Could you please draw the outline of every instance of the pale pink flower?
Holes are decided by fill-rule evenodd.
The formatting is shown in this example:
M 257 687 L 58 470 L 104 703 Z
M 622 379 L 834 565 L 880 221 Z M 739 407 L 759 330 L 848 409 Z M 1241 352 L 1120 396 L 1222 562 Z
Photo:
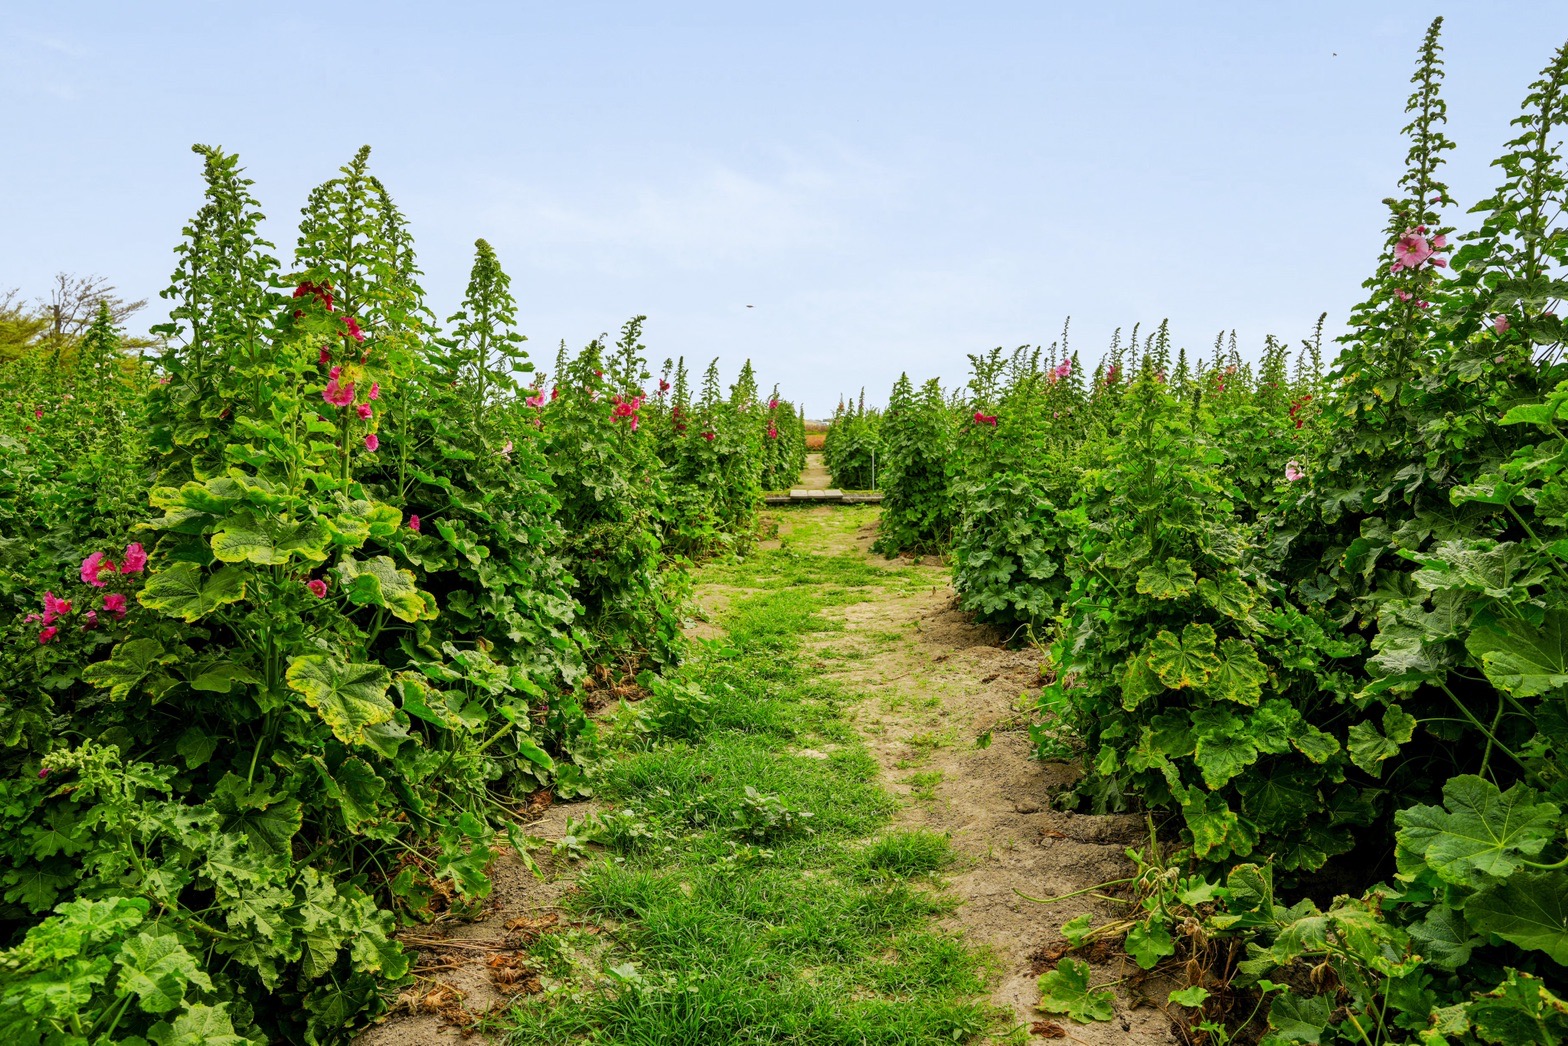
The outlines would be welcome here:
M 1447 245 L 1446 234 L 1440 234 L 1431 239 L 1431 246 L 1434 251 L 1445 249 Z
M 1425 237 L 1416 230 L 1412 230 L 1401 236 L 1395 246 L 1395 264 L 1414 269 L 1418 267 L 1429 259 L 1433 252 L 1432 247 Z
M 1063 379 L 1070 375 L 1072 367 L 1072 362 L 1070 358 L 1065 359 L 1053 369 L 1052 374 L 1053 381 Z
M 130 574 L 141 573 L 147 565 L 148 557 L 141 543 L 130 543 L 124 550 L 123 562 L 120 568 L 121 574 Z
M 1500 365 L 1505 363 L 1505 356 L 1500 354 L 1494 357 L 1494 363 Z
M 1305 474 L 1300 468 L 1298 464 L 1294 459 L 1287 463 L 1284 473 L 1285 479 L 1289 482 L 1295 482 L 1305 478 Z
M 1405 290 L 1402 288 L 1396 288 L 1394 292 L 1397 298 L 1402 301 L 1409 301 L 1413 296 L 1410 292 Z
M 1500 335 L 1505 334 L 1510 328 L 1510 321 L 1505 315 L 1497 315 L 1492 321 L 1492 325 L 1496 333 Z
M 508 461 L 513 450 L 513 441 L 509 439 L 500 452 L 502 456 L 507 458 Z
M 364 444 L 367 450 L 374 452 L 379 448 L 379 439 L 375 433 L 368 433 L 364 439 Z

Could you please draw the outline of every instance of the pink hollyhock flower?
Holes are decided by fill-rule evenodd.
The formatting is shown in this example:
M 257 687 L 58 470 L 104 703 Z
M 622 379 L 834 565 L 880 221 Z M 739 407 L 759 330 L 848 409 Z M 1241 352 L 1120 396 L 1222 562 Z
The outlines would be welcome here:
M 1409 292 L 1402 288 L 1396 288 L 1394 292 L 1397 298 L 1402 301 L 1408 301 L 1414 296 Z
M 770 411 L 777 410 L 779 402 L 777 398 L 772 398 L 769 402 L 768 407 Z
M 670 383 L 661 377 L 659 384 L 659 392 L 664 393 L 669 391 L 671 387 Z
M 105 596 L 103 600 L 103 608 L 106 612 L 113 613 L 118 617 L 123 618 L 127 612 L 126 595 L 119 593 L 112 593 Z
M 1301 479 L 1305 478 L 1305 473 L 1300 469 L 1298 464 L 1295 460 L 1291 460 L 1286 465 L 1284 474 L 1287 482 L 1295 482 Z
M 97 611 L 89 610 L 85 615 L 84 629 L 90 630 L 97 628 Z
M 1412 229 L 1402 236 L 1395 245 L 1395 263 L 1411 269 L 1417 268 L 1431 257 L 1433 251 L 1431 246 L 1424 236 Z
M 1430 302 L 1423 300 L 1418 300 L 1416 303 L 1417 307 L 1421 309 L 1425 309 L 1430 307 Z
M 545 397 L 542 391 L 537 391 L 536 394 L 525 399 L 525 405 L 529 407 L 538 409 L 543 407 L 545 401 Z
M 366 399 L 370 401 L 375 401 L 379 399 L 380 390 L 378 382 L 373 382 Z
M 38 639 L 39 645 L 45 645 L 52 641 L 58 634 L 58 628 L 54 626 L 50 626 L 40 630 Z
M 1500 354 L 1494 358 L 1494 363 L 1500 365 L 1505 362 L 1505 356 Z
M 716 434 L 712 432 L 706 432 L 706 431 L 701 434 L 705 440 L 711 441 L 716 438 Z
M 80 577 L 83 582 L 94 587 L 105 587 L 106 583 L 99 579 L 99 573 L 106 569 L 113 573 L 113 564 L 105 565 L 103 552 L 94 552 L 83 560 L 80 567 Z
M 47 591 L 44 595 L 44 610 L 41 620 L 43 624 L 50 625 L 58 618 L 69 614 L 73 605 L 70 601 L 57 599 L 52 592 Z
M 40 420 L 43 416 L 43 412 L 41 408 L 35 408 L 35 418 Z
M 132 543 L 126 546 L 120 571 L 123 574 L 130 574 L 141 573 L 147 565 L 148 557 L 141 543 Z
M 634 414 L 631 418 L 629 427 L 632 432 L 638 431 L 640 420 L 639 416 Z
M 1500 335 L 1505 334 L 1510 328 L 1510 321 L 1505 315 L 1497 315 L 1492 321 L 1492 325 L 1496 333 Z
M 408 526 L 411 531 L 418 533 L 421 531 L 420 517 L 417 515 L 410 515 L 408 522 Z
M 1431 239 L 1431 246 L 1434 251 L 1445 249 L 1447 245 L 1446 234 L 1440 234 Z
M 297 287 L 292 296 L 297 299 L 311 294 L 330 311 L 333 309 L 333 300 L 330 283 L 324 282 L 319 285 L 309 281 L 304 281 Z M 294 316 L 298 317 L 301 313 L 296 311 Z
M 337 406 L 346 406 L 353 402 L 354 396 L 354 382 L 340 384 L 339 379 L 333 376 L 321 395 L 327 403 Z
M 1119 379 L 1120 371 L 1119 365 L 1112 365 L 1105 374 L 1105 384 L 1108 386 L 1116 384 Z
M 1434 267 L 1440 268 L 1447 267 L 1448 261 L 1441 257 L 1435 256 L 1431 258 L 1431 262 Z
M 306 586 L 311 593 L 318 599 L 325 597 L 327 590 L 327 585 L 325 581 L 321 579 L 312 579 Z
M 342 371 L 341 365 L 335 366 L 329 371 L 329 379 L 336 380 L 340 378 Z
M 347 329 L 343 336 L 346 337 L 351 337 L 357 342 L 362 342 L 366 339 L 354 318 L 349 316 L 343 316 L 342 319 L 344 324 Z
M 1070 375 L 1072 367 L 1072 362 L 1070 358 L 1066 358 L 1058 366 L 1053 369 L 1052 374 L 1054 379 L 1064 379 Z
M 775 425 L 770 424 L 768 429 L 767 434 L 770 439 L 778 439 L 778 431 Z
M 318 357 L 318 365 L 325 366 L 330 362 L 330 354 L 328 348 L 324 346 L 319 350 Z
M 373 408 L 367 403 L 356 406 L 356 412 L 359 418 L 363 420 L 368 420 L 372 418 L 373 414 Z
M 379 444 L 378 436 L 374 433 L 368 433 L 364 439 L 364 444 L 367 450 L 373 452 L 377 451 Z
M 1443 202 L 1443 196 L 1440 194 L 1433 196 L 1428 202 L 1432 204 L 1437 204 Z
M 44 768 L 39 770 L 37 777 L 41 780 L 46 779 L 50 772 L 49 768 Z
M 552 402 L 558 398 L 559 392 L 558 387 L 552 387 L 550 398 Z
M 513 441 L 509 439 L 500 452 L 502 456 L 509 459 L 513 449 Z
M 1397 261 L 1390 266 L 1390 274 L 1398 274 L 1405 266 L 1401 263 Z

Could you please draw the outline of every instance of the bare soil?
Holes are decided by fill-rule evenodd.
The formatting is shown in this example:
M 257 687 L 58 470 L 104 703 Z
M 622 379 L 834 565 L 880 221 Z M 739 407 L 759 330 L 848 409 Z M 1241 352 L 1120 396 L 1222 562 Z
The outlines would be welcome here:
M 805 467 L 798 481 L 794 484 L 792 489 L 831 489 L 831 477 L 825 465 L 825 455 L 820 452 L 807 453 Z

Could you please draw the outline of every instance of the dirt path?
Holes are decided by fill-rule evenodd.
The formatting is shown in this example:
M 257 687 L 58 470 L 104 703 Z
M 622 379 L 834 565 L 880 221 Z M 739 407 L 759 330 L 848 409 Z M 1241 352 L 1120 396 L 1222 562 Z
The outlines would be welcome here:
M 855 701 L 853 719 L 881 768 L 882 785 L 902 800 L 895 826 L 947 834 L 961 859 L 945 876 L 958 905 L 944 926 L 993 956 L 992 1001 L 1013 1014 L 1013 1028 L 1055 1032 L 1035 1010 L 1038 975 L 1054 961 L 1061 923 L 1088 910 L 1100 921 L 1120 914 L 1119 905 L 1085 896 L 1042 907 L 1017 895 L 1050 896 L 1078 891 L 1128 874 L 1125 847 L 1143 842 L 1144 826 L 1137 816 L 1082 816 L 1050 809 L 1050 797 L 1072 779 L 1070 767 L 1033 762 L 1027 728 L 1040 681 L 1038 656 L 1030 650 L 1007 650 L 992 630 L 976 626 L 956 609 L 946 569 L 934 560 L 915 564 L 891 562 L 869 552 L 879 510 L 871 506 L 824 506 L 778 512 L 779 539 L 793 555 L 862 557 L 873 565 L 900 569 L 897 582 L 855 588 L 856 598 L 818 611 L 835 627 L 810 635 L 805 664 L 833 680 Z M 419 947 L 420 983 L 402 995 L 395 1016 L 359 1037 L 359 1046 L 396 1046 L 465 1041 L 458 1026 L 506 1003 L 510 973 L 504 956 L 527 944 L 540 925 L 568 916 L 558 905 L 581 865 L 552 861 L 547 847 L 534 851 L 546 874 L 540 881 L 511 853 L 496 863 L 494 891 L 480 920 L 449 919 L 413 932 L 408 942 Z M 1114 1021 L 1085 1026 L 1059 1021 L 1069 1043 L 1145 1045 L 1175 1043 L 1167 1016 L 1119 986 Z M 710 582 L 698 586 L 698 635 L 708 635 L 738 590 Z M 529 834 L 554 843 L 567 834 L 567 817 L 585 815 L 589 803 L 557 803 L 526 828 Z M 1137 971 L 1115 955 L 1094 963 L 1094 984 L 1116 983 Z M 813 455 L 802 483 L 826 485 L 820 455 Z M 990 744 L 982 750 L 975 741 L 989 732 Z
M 907 801 L 897 819 L 902 826 L 946 833 L 967 862 L 948 874 L 952 892 L 962 903 L 947 923 L 971 944 L 992 950 L 999 968 L 992 999 L 1027 1027 L 1042 1018 L 1034 1010 L 1042 949 L 1060 940 L 1059 925 L 1084 911 L 1094 911 L 1097 922 L 1120 914 L 1119 907 L 1084 896 L 1045 907 L 1022 899 L 1015 890 L 1036 897 L 1062 895 L 1127 875 L 1130 865 L 1123 852 L 1144 840 L 1144 824 L 1138 816 L 1091 816 L 1050 810 L 1051 795 L 1073 779 L 1070 767 L 1033 762 L 1026 725 L 1033 717 L 1026 704 L 1039 687 L 1039 657 L 1030 650 L 1006 650 L 994 630 L 975 625 L 956 608 L 946 569 L 929 560 L 913 568 L 928 585 L 868 590 L 869 600 L 826 612 L 843 620 L 844 632 L 829 633 L 819 652 L 821 669 L 865 695 L 856 718 L 883 772 L 883 785 Z M 1115 1021 L 1083 1027 L 1063 1021 L 1070 1041 L 1091 1044 L 1159 1044 L 1176 1042 L 1166 1015 L 1123 990 L 1118 995 Z M 812 512 L 857 512 L 867 521 L 845 540 L 875 562 L 889 563 L 868 550 L 875 535 L 875 509 L 823 507 Z M 1114 981 L 1130 972 L 1116 957 L 1095 966 L 1095 983 Z M 975 743 L 988 730 L 992 741 L 982 750 Z
M 794 489 L 831 489 L 831 477 L 825 465 L 824 453 L 819 452 L 807 453 L 805 467 L 799 480 L 795 485 Z

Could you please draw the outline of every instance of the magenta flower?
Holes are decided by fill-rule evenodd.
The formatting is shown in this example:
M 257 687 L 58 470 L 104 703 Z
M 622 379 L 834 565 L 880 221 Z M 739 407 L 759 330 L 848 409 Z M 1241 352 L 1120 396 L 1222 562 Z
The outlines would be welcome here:
M 123 562 L 120 568 L 120 574 L 132 574 L 141 573 L 147 565 L 148 557 L 141 543 L 130 543 L 124 550 Z
M 420 517 L 417 515 L 410 515 L 408 522 L 408 526 L 411 531 L 418 533 L 421 531 Z
M 1057 380 L 1064 379 L 1070 375 L 1072 367 L 1072 360 L 1069 358 L 1063 360 L 1052 372 L 1053 380 Z
M 83 582 L 94 587 L 105 587 L 106 583 L 98 578 L 101 571 L 107 570 L 112 573 L 114 569 L 113 563 L 105 564 L 103 552 L 94 552 L 82 561 L 80 569 L 80 577 Z
M 318 359 L 318 365 L 326 366 L 330 361 L 330 354 L 328 348 L 324 346 L 319 350 Z
M 368 420 L 372 418 L 373 414 L 373 408 L 367 403 L 356 406 L 356 412 L 359 418 L 363 420 Z
M 333 376 L 322 393 L 322 397 L 327 403 L 337 406 L 346 406 L 354 400 L 353 383 L 341 384 L 338 378 Z
M 89 630 L 97 628 L 97 611 L 89 610 L 85 615 L 85 619 L 84 628 Z
M 126 595 L 118 593 L 106 594 L 103 600 L 103 609 L 107 612 L 115 614 L 118 618 L 123 618 L 127 612 Z
M 327 592 L 327 585 L 325 581 L 321 579 L 312 579 L 306 586 L 313 595 L 318 598 L 324 598 Z
M 364 444 L 367 450 L 374 452 L 379 448 L 379 439 L 375 433 L 368 433 L 364 439 Z
M 333 366 L 329 373 L 329 379 L 335 380 L 340 378 L 342 371 L 341 365 Z
M 43 416 L 43 412 L 41 408 L 35 408 L 35 418 L 40 420 Z
M 1292 483 L 1304 478 L 1306 474 L 1301 470 L 1296 460 L 1292 460 L 1287 463 L 1284 474 L 1287 481 Z
M 541 389 L 533 396 L 525 398 L 525 405 L 532 408 L 542 408 L 545 402 L 545 397 Z
M 1414 296 L 1409 292 L 1402 288 L 1396 288 L 1394 292 L 1397 298 L 1402 301 L 1408 301 Z
M 378 382 L 373 382 L 368 394 L 367 399 L 370 401 L 376 401 L 379 397 L 380 391 Z
M 777 410 L 779 402 L 776 397 L 770 399 L 768 406 L 770 411 Z
M 52 641 L 58 633 L 58 628 L 54 626 L 50 626 L 40 630 L 38 639 L 39 645 L 45 645 Z
M 61 600 L 55 597 L 52 592 L 47 591 L 44 595 L 44 611 L 41 617 L 42 624 L 50 625 L 58 618 L 69 614 L 72 608 L 72 603 L 68 600 Z
M 364 342 L 364 336 L 355 319 L 349 316 L 343 316 L 342 319 L 346 328 L 345 337 L 351 337 L 357 342 Z
M 1510 322 L 1506 316 L 1499 315 L 1493 318 L 1492 325 L 1495 332 L 1500 335 L 1505 334 L 1510 328 Z
M 710 441 L 710 442 L 716 438 L 716 434 L 712 432 L 708 432 L 704 431 L 702 435 L 704 439 Z

